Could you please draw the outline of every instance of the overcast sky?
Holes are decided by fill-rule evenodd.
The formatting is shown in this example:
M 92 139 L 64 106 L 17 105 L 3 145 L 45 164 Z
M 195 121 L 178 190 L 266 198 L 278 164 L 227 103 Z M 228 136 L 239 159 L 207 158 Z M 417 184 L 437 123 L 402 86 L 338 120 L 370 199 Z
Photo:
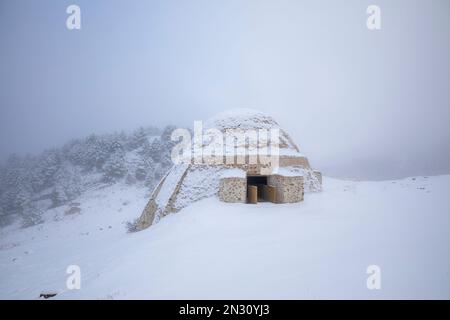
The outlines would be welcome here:
M 1 0 L 0 6 L 0 159 L 11 153 L 34 153 L 48 147 L 59 146 L 71 138 L 147 125 L 167 125 L 192 126 L 194 120 L 205 119 L 222 110 L 243 107 L 258 109 L 271 114 L 295 140 L 314 166 L 327 174 L 340 177 L 385 178 L 424 174 L 450 173 L 450 0 L 416 1 L 347 0 L 343 1 L 259 0 L 105 1 Z M 66 7 L 75 3 L 81 7 L 82 30 L 66 29 Z M 371 3 L 381 7 L 381 30 L 371 31 L 366 28 L 367 8 Z

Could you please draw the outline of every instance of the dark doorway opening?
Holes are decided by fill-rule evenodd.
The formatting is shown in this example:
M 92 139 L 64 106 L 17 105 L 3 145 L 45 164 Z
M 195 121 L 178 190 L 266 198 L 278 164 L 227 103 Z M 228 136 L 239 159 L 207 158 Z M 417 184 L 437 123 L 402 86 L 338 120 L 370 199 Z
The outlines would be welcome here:
M 267 176 L 247 176 L 247 184 L 250 185 L 267 185 Z
M 247 176 L 247 202 L 250 203 L 255 203 L 264 201 L 268 201 L 266 187 L 267 189 L 267 176 Z

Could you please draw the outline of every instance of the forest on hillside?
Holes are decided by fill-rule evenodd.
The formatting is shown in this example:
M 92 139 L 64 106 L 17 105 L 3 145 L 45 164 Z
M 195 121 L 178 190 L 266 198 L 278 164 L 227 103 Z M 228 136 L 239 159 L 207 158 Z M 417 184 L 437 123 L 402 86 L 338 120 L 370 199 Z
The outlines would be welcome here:
M 71 140 L 59 148 L 53 148 L 36 155 L 28 155 L 24 156 L 12 155 L 0 166 L 0 226 L 4 226 L 20 218 L 24 227 L 30 226 L 42 222 L 41 215 L 47 209 L 69 203 L 77 197 L 91 188 L 95 188 L 116 183 L 141 184 L 151 189 L 167 171 L 171 166 L 170 152 L 174 143 L 170 138 L 174 126 L 167 126 L 162 129 L 154 127 L 141 127 L 130 133 L 122 132 L 101 135 L 93 134 L 85 138 Z

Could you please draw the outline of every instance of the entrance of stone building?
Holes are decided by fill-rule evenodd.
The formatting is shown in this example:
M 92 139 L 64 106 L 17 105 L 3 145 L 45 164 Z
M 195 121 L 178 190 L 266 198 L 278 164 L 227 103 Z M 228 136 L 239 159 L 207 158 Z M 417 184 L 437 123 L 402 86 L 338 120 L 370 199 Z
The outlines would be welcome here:
M 268 185 L 268 181 L 267 176 L 247 176 L 247 203 L 255 204 L 259 202 L 265 202 L 267 201 L 272 202 L 276 202 L 276 189 L 274 186 Z

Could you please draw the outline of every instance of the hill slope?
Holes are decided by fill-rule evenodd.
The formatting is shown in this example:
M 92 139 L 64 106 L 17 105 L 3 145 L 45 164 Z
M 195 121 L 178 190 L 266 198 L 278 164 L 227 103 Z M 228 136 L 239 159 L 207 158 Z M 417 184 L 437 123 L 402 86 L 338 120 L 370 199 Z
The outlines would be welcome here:
M 172 165 L 170 154 L 173 144 L 170 138 L 174 126 L 166 126 L 162 131 L 154 127 L 140 128 L 130 133 L 125 132 L 97 135 L 93 134 L 83 139 L 75 139 L 58 148 L 47 150 L 39 154 L 20 157 L 12 154 L 5 163 L 0 163 L 0 227 L 20 219 L 24 227 L 38 224 L 44 221 L 42 214 L 49 209 L 67 204 L 86 192 L 90 192 L 95 189 L 122 182 L 129 184 L 145 185 L 151 190 Z
M 450 199 L 448 195 L 450 176 L 410 178 L 396 181 L 366 182 L 355 182 L 324 178 L 323 192 L 310 194 L 303 203 L 279 205 L 264 203 L 254 205 L 221 203 L 215 198 L 209 198 L 193 204 L 176 214 L 169 216 L 147 230 L 131 234 L 126 233 L 125 222 L 134 219 L 147 202 L 147 189 L 135 185 L 117 184 L 85 194 L 78 199 L 82 212 L 69 215 L 65 214 L 66 207 L 53 208 L 45 213 L 47 223 L 19 230 L 16 224 L 1 230 L 0 255 L 0 298 L 38 298 L 41 292 L 52 291 L 59 292 L 55 299 L 76 298 L 124 299 L 133 298 L 157 299 L 162 298 L 288 298 L 450 298 Z M 73 264 L 81 267 L 81 290 L 66 290 L 66 267 Z M 366 286 L 368 265 L 378 265 L 381 269 L 382 290 L 368 290 Z

